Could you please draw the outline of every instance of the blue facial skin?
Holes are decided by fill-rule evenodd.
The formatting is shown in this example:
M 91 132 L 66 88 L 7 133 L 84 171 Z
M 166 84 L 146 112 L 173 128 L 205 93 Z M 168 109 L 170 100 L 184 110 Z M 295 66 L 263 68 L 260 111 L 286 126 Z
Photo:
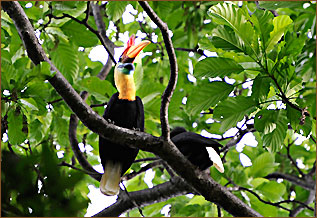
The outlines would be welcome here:
M 134 71 L 135 68 L 133 64 L 131 63 L 119 63 L 117 69 L 118 67 L 118 70 L 124 74 L 128 75 L 132 75 Z

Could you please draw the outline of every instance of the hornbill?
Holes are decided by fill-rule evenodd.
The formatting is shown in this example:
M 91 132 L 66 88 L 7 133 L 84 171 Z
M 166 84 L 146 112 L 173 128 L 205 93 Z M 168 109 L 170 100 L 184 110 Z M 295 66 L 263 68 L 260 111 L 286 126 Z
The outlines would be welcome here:
M 172 141 L 180 151 L 193 165 L 197 166 L 200 170 L 204 170 L 213 165 L 214 165 L 219 172 L 224 173 L 224 168 L 221 159 L 219 155 L 219 147 L 223 146 L 217 142 L 213 140 L 192 132 L 187 132 L 185 128 L 181 127 L 176 127 L 171 131 L 170 136 Z
M 141 99 L 135 95 L 135 87 L 133 75 L 134 69 L 133 61 L 136 57 L 150 42 L 146 40 L 137 45 L 134 45 L 135 37 L 133 34 L 129 40 L 126 48 L 120 57 L 119 62 L 116 66 L 114 72 L 114 78 L 116 87 L 118 91 L 117 93 L 113 94 L 108 103 L 103 116 L 104 119 L 108 120 L 118 126 L 131 129 L 137 129 L 144 132 L 144 111 Z M 104 171 L 100 183 L 100 189 L 102 193 L 109 196 L 118 194 L 121 177 L 130 167 L 138 154 L 138 149 L 127 147 L 129 146 L 113 143 L 107 139 L 99 135 L 99 153 Z

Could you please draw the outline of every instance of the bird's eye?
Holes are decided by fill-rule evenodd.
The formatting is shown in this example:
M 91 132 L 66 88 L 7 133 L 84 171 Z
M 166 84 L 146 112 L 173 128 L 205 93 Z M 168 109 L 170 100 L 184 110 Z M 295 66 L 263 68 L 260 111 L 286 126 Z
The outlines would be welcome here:
M 132 64 L 127 64 L 123 67 L 126 69 L 130 71 L 133 71 L 134 69 L 134 65 Z

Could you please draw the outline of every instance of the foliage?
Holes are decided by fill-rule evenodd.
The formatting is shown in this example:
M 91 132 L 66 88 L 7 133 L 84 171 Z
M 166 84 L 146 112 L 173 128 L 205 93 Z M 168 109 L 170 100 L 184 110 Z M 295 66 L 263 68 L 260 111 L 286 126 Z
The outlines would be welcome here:
M 191 131 L 200 133 L 204 130 L 216 135 L 224 147 L 232 138 L 232 131 L 239 133 L 250 126 L 258 144 L 254 146 L 243 145 L 241 150 L 231 147 L 225 155 L 225 172 L 222 176 L 211 167 L 211 176 L 223 186 L 233 187 L 237 185 L 251 189 L 267 201 L 276 202 L 289 199 L 294 190 L 295 200 L 306 202 L 309 192 L 287 180 L 277 182 L 264 178 L 274 172 L 298 176 L 309 173 L 315 163 L 316 157 L 315 141 L 316 137 L 316 60 L 315 3 L 299 2 L 259 2 L 258 6 L 253 2 L 244 2 L 239 6 L 237 2 L 227 3 L 211 1 L 201 2 L 180 1 L 170 2 L 148 2 L 161 19 L 168 24 L 171 31 L 179 68 L 178 82 L 169 107 L 169 120 L 171 127 L 182 126 Z M 28 57 L 14 25 L 8 15 L 1 11 L 1 60 L 2 74 L 1 78 L 2 158 L 2 216 L 84 216 L 88 205 L 88 184 L 99 184 L 80 171 L 60 166 L 61 162 L 74 163 L 74 157 L 68 140 L 68 124 L 71 111 L 47 80 L 54 74 L 45 62 L 36 67 Z M 52 61 L 77 91 L 89 91 L 87 102 L 90 106 L 107 102 L 115 90 L 112 70 L 104 82 L 96 77 L 103 65 L 89 58 L 90 50 L 101 44 L 96 36 L 82 25 L 68 18 L 54 19 L 48 25 L 50 12 L 57 16 L 67 13 L 81 20 L 85 18 L 86 2 L 79 1 L 20 2 L 36 31 L 40 33 L 39 40 Z M 153 43 L 146 48 L 142 64 L 143 72 L 139 74 L 137 95 L 143 99 L 145 113 L 145 131 L 156 136 L 160 136 L 160 106 L 161 96 L 169 80 L 169 63 L 162 36 L 158 28 L 152 26 L 150 18 L 141 13 L 142 9 L 137 2 L 110 2 L 100 6 L 109 38 L 118 46 L 123 46 L 122 35 L 133 34 L 149 38 Z M 199 196 L 192 197 L 181 196 L 143 208 L 144 216 L 161 216 L 161 210 L 166 205 L 171 205 L 170 216 L 217 216 L 217 207 Z M 77 130 L 78 139 L 86 148 L 84 152 L 91 164 L 98 165 L 98 136 L 80 123 Z M 285 210 L 262 202 L 249 192 L 233 192 L 253 208 L 265 216 L 288 216 Z M 128 191 L 140 190 L 148 187 L 142 174 L 127 182 Z M 155 176 L 152 182 L 154 186 L 170 179 L 167 172 L 161 168 L 154 168 Z M 123 11 L 132 6 L 135 11 L 131 14 L 133 22 L 124 23 L 122 17 Z M 245 154 L 251 159 L 252 167 L 242 167 L 239 154 Z M 313 216 L 313 211 L 305 209 L 297 216 Z M 288 153 L 298 163 L 302 163 L 299 171 L 290 160 Z M 96 29 L 94 17 L 89 15 L 87 23 Z M 133 165 L 129 172 L 139 171 L 142 162 Z M 154 156 L 141 151 L 137 159 Z M 129 216 L 141 216 L 136 208 L 130 212 Z M 93 107 L 101 116 L 104 107 Z M 289 209 L 293 209 L 294 204 L 282 204 Z M 222 216 L 231 216 L 226 211 L 222 211 Z M 276 17 L 270 10 L 280 15 Z

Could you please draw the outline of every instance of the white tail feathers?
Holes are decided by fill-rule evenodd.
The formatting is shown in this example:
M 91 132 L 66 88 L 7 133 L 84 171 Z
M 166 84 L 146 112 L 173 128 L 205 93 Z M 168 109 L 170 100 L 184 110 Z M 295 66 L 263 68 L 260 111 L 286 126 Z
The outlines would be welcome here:
M 213 161 L 213 164 L 215 167 L 220 173 L 224 173 L 224 167 L 220 157 L 216 151 L 211 147 L 206 147 L 207 151 L 209 155 L 210 160 Z
M 113 162 L 115 161 L 108 160 L 105 165 L 104 168 L 104 173 L 102 176 L 100 183 L 100 191 L 104 194 L 110 196 L 117 195 L 119 192 L 119 185 L 121 178 L 122 164 L 118 162 Z

